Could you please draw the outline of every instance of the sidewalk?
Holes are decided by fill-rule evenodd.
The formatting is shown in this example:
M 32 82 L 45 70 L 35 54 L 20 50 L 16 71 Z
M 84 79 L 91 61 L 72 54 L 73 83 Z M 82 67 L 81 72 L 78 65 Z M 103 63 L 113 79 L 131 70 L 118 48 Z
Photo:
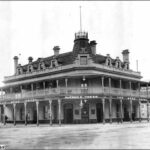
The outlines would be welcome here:
M 119 123 L 115 122 L 111 123 L 104 123 L 106 124 L 100 123 L 84 124 L 60 124 L 62 125 L 56 124 L 52 124 L 52 126 L 48 124 L 39 124 L 39 126 L 38 126 L 35 124 L 26 124 L 28 125 L 22 124 L 16 124 L 15 127 L 13 123 L 6 123 L 6 125 L 4 125 L 4 124 L 0 122 L 0 128 L 21 128 L 36 127 L 52 127 L 50 128 L 55 127 L 70 127 L 68 126 L 72 127 L 76 126 L 74 127 L 83 126 L 96 126 L 94 125 L 98 126 L 96 125 L 101 126 L 113 126 L 119 125 L 121 126 L 129 124 L 128 125 L 140 124 L 138 125 L 143 124 L 150 124 L 150 122 L 149 122 L 145 120 L 140 122 L 139 121 L 135 121 L 131 123 L 132 122 L 127 122 Z

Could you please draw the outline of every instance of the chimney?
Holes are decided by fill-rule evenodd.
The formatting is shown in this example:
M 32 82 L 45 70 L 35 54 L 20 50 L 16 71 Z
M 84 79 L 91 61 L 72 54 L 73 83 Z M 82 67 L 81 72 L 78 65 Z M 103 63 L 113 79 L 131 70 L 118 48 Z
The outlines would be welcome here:
M 127 49 L 122 51 L 123 58 L 123 62 L 125 62 L 129 63 L 129 50 Z
M 108 57 L 110 57 L 110 54 L 105 55 Z
M 96 55 L 96 45 L 97 45 L 96 41 L 90 41 L 90 45 L 91 49 L 93 55 Z
M 28 56 L 28 63 L 32 63 L 33 59 L 34 58 L 30 56 L 29 58 Z
M 54 49 L 54 54 L 55 56 L 59 55 L 60 48 L 58 47 L 60 46 L 54 46 L 53 51 Z
M 18 56 L 14 56 L 13 60 L 14 58 L 14 72 L 16 75 L 17 72 L 18 60 L 19 59 Z
M 119 60 L 119 57 L 117 55 L 116 60 Z

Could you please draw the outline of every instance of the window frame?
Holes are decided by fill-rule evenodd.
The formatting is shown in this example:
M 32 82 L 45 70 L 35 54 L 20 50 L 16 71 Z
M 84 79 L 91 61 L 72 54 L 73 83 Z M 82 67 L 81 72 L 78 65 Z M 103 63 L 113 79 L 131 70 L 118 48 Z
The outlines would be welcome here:
M 80 57 L 80 65 L 87 65 L 88 63 L 88 57 L 84 55 L 83 55 L 81 56 Z

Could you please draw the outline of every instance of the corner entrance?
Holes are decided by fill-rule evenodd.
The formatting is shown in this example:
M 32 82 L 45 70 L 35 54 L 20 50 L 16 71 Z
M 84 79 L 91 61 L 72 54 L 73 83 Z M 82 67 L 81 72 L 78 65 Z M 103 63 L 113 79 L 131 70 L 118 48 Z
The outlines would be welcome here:
M 81 123 L 89 123 L 89 104 L 87 103 L 83 103 L 83 106 L 81 110 Z
M 69 124 L 73 123 L 73 104 L 64 104 L 64 123 L 71 123 Z
M 102 103 L 97 103 L 96 106 L 97 120 L 98 123 L 103 121 L 103 108 Z

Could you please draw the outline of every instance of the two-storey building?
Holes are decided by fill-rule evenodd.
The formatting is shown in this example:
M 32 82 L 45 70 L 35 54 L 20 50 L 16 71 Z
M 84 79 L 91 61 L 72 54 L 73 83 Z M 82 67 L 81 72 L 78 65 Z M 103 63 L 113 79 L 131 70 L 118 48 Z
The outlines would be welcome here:
M 47 123 L 51 124 L 56 123 L 88 123 L 111 122 L 119 120 L 122 122 L 125 121 L 131 121 L 146 119 L 149 121 L 149 105 L 148 82 L 141 81 L 142 76 L 141 76 L 140 72 L 136 72 L 130 69 L 129 52 L 128 50 L 123 50 L 122 54 L 123 58 L 122 61 L 119 57 L 113 58 L 109 55 L 104 56 L 96 53 L 96 41 L 89 41 L 87 32 L 79 32 L 75 34 L 73 50 L 69 52 L 61 54 L 59 46 L 53 47 L 54 55 L 46 58 L 39 58 L 34 61 L 32 57 L 28 57 L 28 64 L 24 65 L 18 64 L 18 57 L 14 56 L 14 75 L 5 77 L 4 80 L 5 85 L 1 87 L 0 110 L 0 119 L 5 125 L 7 116 L 8 117 L 7 122 L 20 123 L 35 123 L 39 126 L 39 123 Z M 144 111 L 145 115 L 142 117 L 142 108 L 145 107 Z

